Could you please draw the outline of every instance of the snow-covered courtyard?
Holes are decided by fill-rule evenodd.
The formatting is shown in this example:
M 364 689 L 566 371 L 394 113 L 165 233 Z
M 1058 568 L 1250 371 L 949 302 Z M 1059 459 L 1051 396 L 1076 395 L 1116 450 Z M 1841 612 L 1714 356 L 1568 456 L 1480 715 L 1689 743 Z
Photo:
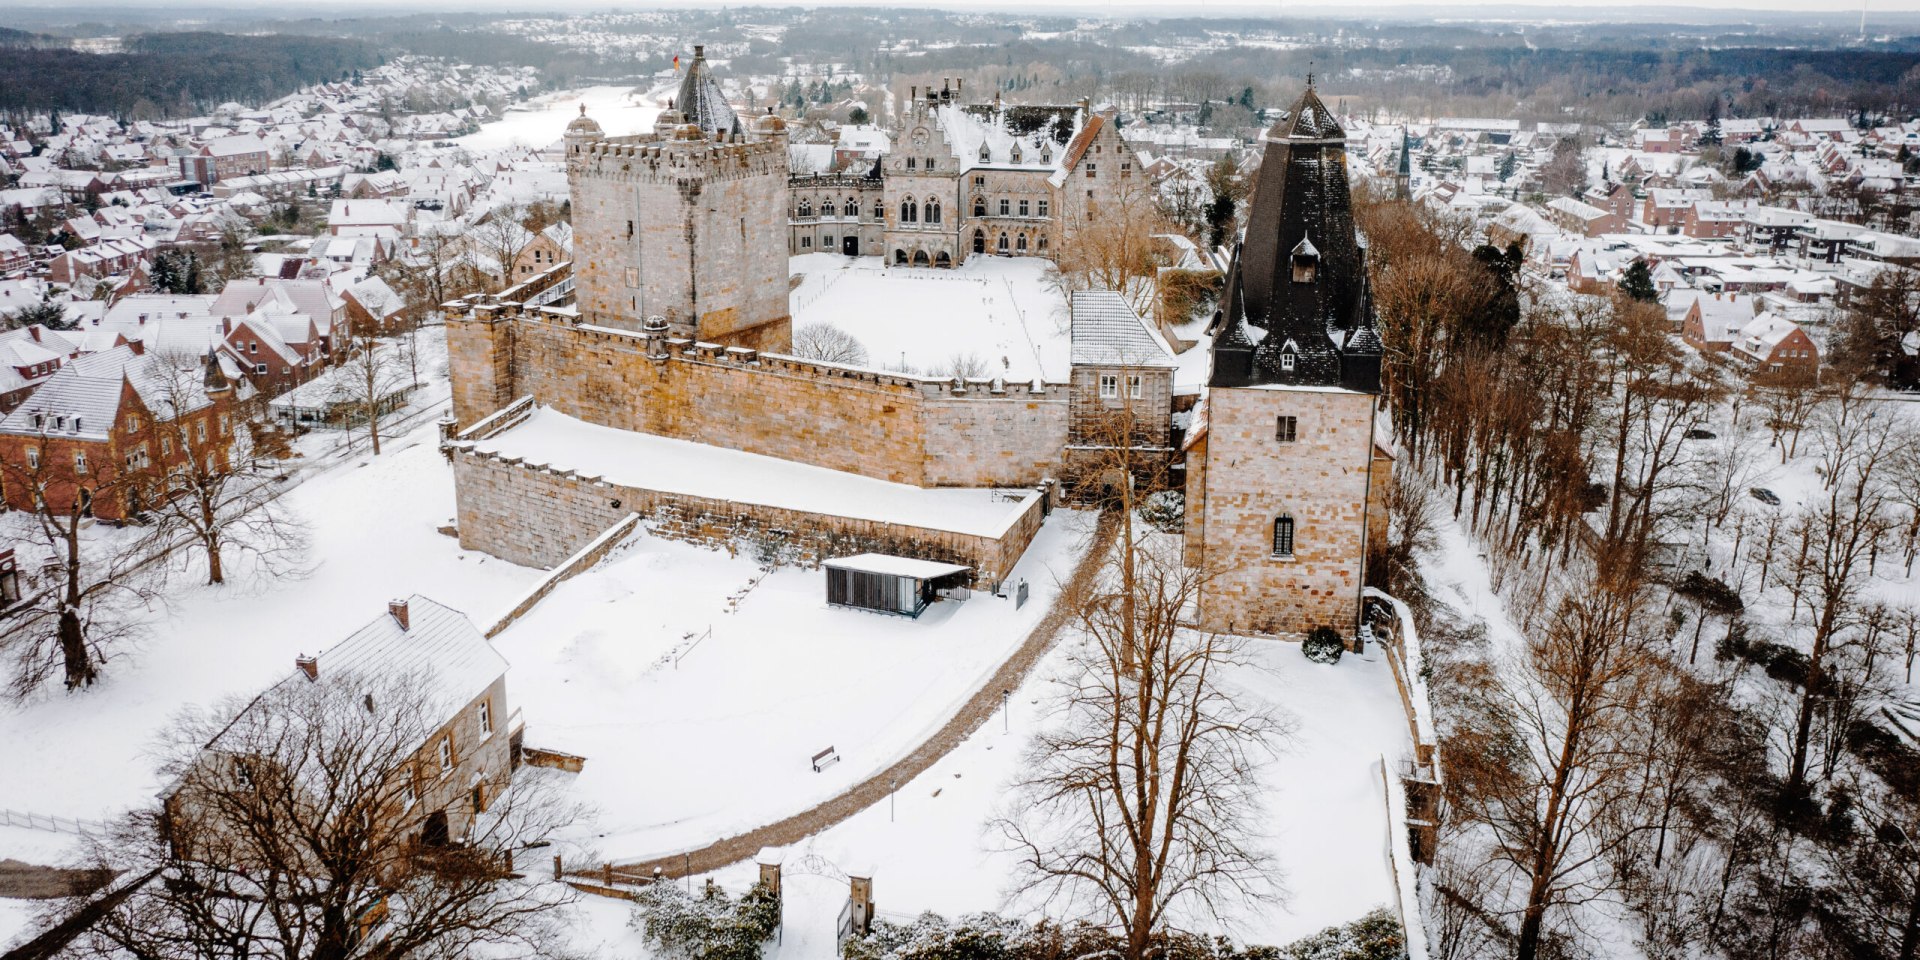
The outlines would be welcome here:
M 560 141 L 568 123 L 578 116 L 583 105 L 588 113 L 609 135 L 620 136 L 649 131 L 661 108 L 650 95 L 639 93 L 630 86 L 597 86 L 551 93 L 507 110 L 498 121 L 485 124 L 479 132 L 458 138 L 454 142 L 469 150 L 484 151 L 516 146 L 541 149 Z
M 953 714 L 1041 620 L 1086 544 L 1091 516 L 1057 510 L 1013 573 L 1033 590 L 1025 607 L 981 591 L 968 600 L 937 602 L 916 620 L 825 606 L 824 571 L 788 567 L 764 575 L 753 559 L 643 536 L 596 569 L 564 584 L 495 642 L 512 665 L 508 695 L 528 719 L 528 744 L 586 756 L 578 796 L 598 809 L 598 820 L 580 836 L 608 860 L 627 861 L 676 852 L 780 819 L 843 791 L 916 747 Z M 816 774 L 808 758 L 829 746 L 842 761 Z
M 887 265 L 882 258 L 820 253 L 790 259 L 790 273 L 804 278 L 790 295 L 794 329 L 825 322 L 852 334 L 868 350 L 868 366 L 937 375 L 948 374 L 957 358 L 978 358 L 980 375 L 1019 382 L 1039 378 L 1063 382 L 1069 373 L 1068 309 L 1052 263 L 1042 258 L 976 256 L 954 269 Z

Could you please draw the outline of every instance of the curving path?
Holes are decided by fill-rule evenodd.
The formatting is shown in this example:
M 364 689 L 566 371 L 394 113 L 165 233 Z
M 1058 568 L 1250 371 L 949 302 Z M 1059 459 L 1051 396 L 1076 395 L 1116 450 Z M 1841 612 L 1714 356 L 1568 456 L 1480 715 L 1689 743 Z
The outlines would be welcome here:
M 1062 600 L 1087 584 L 1099 569 L 1116 535 L 1116 523 L 1110 513 L 1100 516 L 1090 548 L 1077 564 L 1061 596 L 1021 645 L 943 726 L 904 757 L 825 802 L 778 821 L 691 851 L 648 860 L 612 865 L 610 880 L 629 883 L 650 879 L 657 868 L 663 876 L 680 877 L 707 873 L 754 856 L 761 848 L 789 846 L 833 826 L 886 798 L 894 781 L 905 783 L 920 775 L 980 728 L 1000 706 L 1000 691 L 1017 688 L 1054 643 L 1070 615 Z M 625 896 L 623 891 L 596 886 L 591 881 L 609 877 L 605 868 L 579 872 L 581 890 Z

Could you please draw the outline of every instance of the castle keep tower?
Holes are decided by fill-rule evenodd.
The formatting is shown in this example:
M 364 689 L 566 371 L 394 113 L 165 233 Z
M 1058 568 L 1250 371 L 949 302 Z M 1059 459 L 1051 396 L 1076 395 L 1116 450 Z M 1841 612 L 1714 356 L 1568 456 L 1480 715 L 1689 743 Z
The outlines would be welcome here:
M 726 101 L 705 60 L 703 47 L 698 46 L 676 97 L 648 135 L 608 137 L 584 114 L 569 127 L 565 139 L 576 243 L 574 266 L 578 309 L 586 323 L 638 331 L 649 317 L 664 317 L 671 336 L 771 351 L 788 350 L 791 338 L 785 237 L 788 167 L 784 130 L 776 123 L 743 124 Z
M 1216 572 L 1200 596 L 1200 621 L 1211 630 L 1302 635 L 1323 625 L 1349 637 L 1357 631 L 1369 526 L 1373 527 L 1391 455 L 1373 434 L 1382 354 L 1368 283 L 1365 251 L 1352 221 L 1344 151 L 1345 134 L 1310 84 L 1284 120 L 1266 133 L 1244 241 L 1236 251 L 1214 327 L 1215 340 L 1203 421 L 1188 439 L 1186 551 L 1189 562 Z

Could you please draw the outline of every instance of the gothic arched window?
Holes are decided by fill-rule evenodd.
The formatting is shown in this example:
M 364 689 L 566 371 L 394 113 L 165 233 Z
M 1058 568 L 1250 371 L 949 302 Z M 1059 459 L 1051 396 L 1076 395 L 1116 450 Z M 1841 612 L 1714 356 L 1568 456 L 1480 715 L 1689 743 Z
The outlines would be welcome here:
M 810 199 L 803 199 L 800 204 L 799 209 L 798 216 L 802 218 L 808 218 L 813 216 L 813 207 Z
M 1273 555 L 1277 557 L 1293 557 L 1294 551 L 1295 521 L 1289 514 L 1282 514 L 1273 521 L 1273 542 L 1272 547 Z
M 1028 236 L 1023 233 L 1017 237 L 1016 244 L 1016 250 L 1024 254 L 1028 249 Z
M 857 202 L 854 198 L 850 197 L 846 199 L 843 209 L 844 216 L 848 218 L 858 218 L 858 206 Z
M 910 223 L 917 222 L 918 207 L 912 198 L 908 197 L 902 200 L 900 207 L 900 213 L 899 218 L 902 223 Z
M 941 206 L 937 199 L 930 199 L 925 206 L 925 220 L 929 223 L 937 224 L 942 222 L 942 211 Z
M 1008 252 L 1009 246 L 1009 236 L 1004 232 L 999 235 L 996 248 L 998 252 L 1004 254 Z
M 973 216 L 977 218 L 984 218 L 987 214 L 987 207 L 986 200 L 981 196 L 976 196 L 972 202 Z

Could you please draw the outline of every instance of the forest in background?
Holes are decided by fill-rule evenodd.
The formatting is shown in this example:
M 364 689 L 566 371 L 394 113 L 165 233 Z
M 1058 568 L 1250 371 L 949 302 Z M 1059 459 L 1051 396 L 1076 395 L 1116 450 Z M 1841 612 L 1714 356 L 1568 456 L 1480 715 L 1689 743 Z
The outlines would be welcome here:
M 167 32 L 128 37 L 123 53 L 96 54 L 71 50 L 50 37 L 0 27 L 0 111 L 62 111 L 107 114 L 127 121 L 202 114 L 222 102 L 263 103 L 314 83 L 337 80 L 379 65 L 385 59 L 374 45 L 359 40 L 287 34 L 237 35 L 213 32 Z

